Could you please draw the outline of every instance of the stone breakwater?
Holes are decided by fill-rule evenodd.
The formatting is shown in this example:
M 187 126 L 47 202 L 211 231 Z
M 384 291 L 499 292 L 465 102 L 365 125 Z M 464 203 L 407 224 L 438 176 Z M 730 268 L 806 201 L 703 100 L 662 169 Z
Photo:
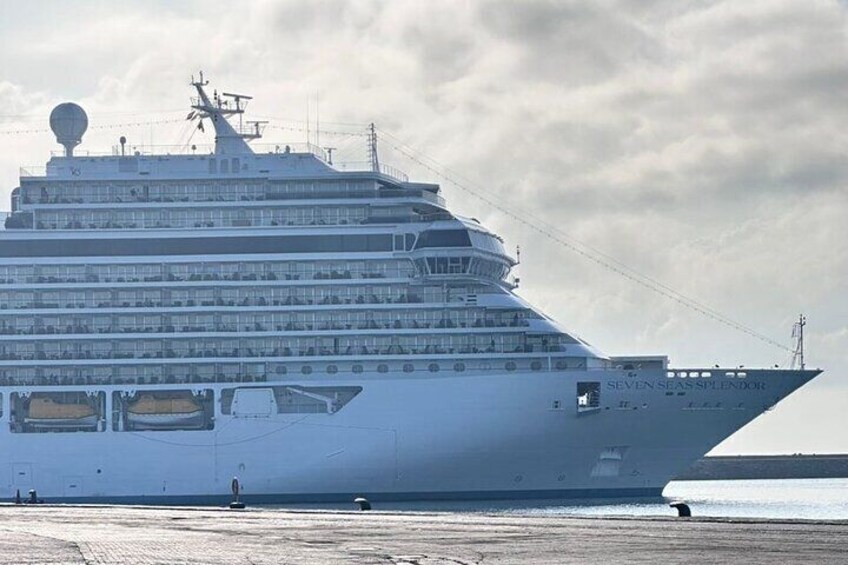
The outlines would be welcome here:
M 210 508 L 91 506 L 5 506 L 0 506 L 0 562 L 19 565 L 119 564 L 124 565 L 203 565 L 326 564 L 330 563 L 430 565 L 440 564 L 663 563 L 697 562 L 792 563 L 845 563 L 848 555 L 848 520 L 836 522 L 657 518 L 652 519 L 555 517 L 472 513 L 301 511 L 265 509 L 230 510 Z

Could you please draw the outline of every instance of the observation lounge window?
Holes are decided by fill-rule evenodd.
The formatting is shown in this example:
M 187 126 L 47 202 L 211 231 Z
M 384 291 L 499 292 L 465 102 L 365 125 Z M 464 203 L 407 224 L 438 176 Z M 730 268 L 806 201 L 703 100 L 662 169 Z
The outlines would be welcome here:
M 419 236 L 415 249 L 441 247 L 471 247 L 471 240 L 467 230 L 460 229 L 458 230 L 429 230 L 422 232 Z

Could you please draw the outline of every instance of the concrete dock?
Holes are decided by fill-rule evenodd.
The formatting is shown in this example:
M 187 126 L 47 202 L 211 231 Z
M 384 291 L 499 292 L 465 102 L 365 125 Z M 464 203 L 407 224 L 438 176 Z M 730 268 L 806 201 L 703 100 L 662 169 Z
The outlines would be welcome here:
M 301 511 L 250 508 L 240 511 L 212 508 L 89 506 L 4 506 L 0 506 L 0 563 L 50 565 L 91 564 L 126 565 L 201 565 L 320 564 L 339 563 L 431 565 L 442 564 L 675 563 L 848 563 L 848 521 L 833 522 L 656 518 L 587 518 L 468 513 Z

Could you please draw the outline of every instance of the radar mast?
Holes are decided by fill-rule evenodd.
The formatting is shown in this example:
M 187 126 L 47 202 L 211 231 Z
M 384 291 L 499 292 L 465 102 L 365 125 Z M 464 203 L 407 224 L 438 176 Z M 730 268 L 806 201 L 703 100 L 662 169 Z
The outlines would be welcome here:
M 804 345 L 804 328 L 806 325 L 806 318 L 804 315 L 800 315 L 798 321 L 793 324 L 792 337 L 795 341 L 791 364 L 791 368 L 799 367 L 803 371 L 805 368 Z
M 204 132 L 203 119 L 209 118 L 215 129 L 215 153 L 233 155 L 249 153 L 253 153 L 247 142 L 251 140 L 261 138 L 265 121 L 249 121 L 243 122 L 243 116 L 247 103 L 253 98 L 247 95 L 221 92 L 220 96 L 216 89 L 213 93 L 211 100 L 205 90 L 208 83 L 201 70 L 198 81 L 192 76 L 191 84 L 197 91 L 198 97 L 192 99 L 192 105 L 193 111 L 188 115 L 188 120 L 199 119 L 198 128 Z M 234 125 L 229 122 L 228 117 L 238 115 L 238 124 Z

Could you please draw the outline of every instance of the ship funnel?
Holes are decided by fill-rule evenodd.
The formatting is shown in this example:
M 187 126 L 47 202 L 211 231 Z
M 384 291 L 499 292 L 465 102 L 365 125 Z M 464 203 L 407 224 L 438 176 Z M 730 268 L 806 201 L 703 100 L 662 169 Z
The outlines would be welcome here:
M 58 105 L 52 111 L 49 118 L 50 126 L 56 137 L 58 143 L 65 147 L 65 155 L 69 157 L 73 156 L 74 147 L 80 144 L 83 135 L 87 129 L 88 125 L 88 119 L 86 113 L 78 104 L 67 102 Z

